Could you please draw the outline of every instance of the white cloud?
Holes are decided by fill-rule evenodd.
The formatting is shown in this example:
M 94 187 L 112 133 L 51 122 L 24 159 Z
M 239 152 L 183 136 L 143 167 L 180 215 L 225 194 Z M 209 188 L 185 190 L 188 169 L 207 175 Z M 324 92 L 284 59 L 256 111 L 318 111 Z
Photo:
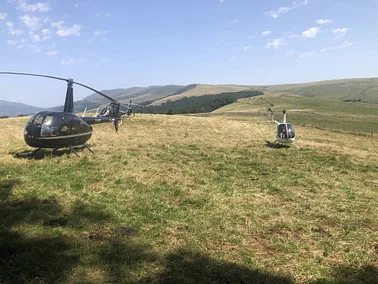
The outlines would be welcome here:
M 43 35 L 42 40 L 47 40 L 51 38 L 51 31 L 48 29 L 43 29 L 42 31 L 41 29 L 42 37 Z
M 16 45 L 17 43 L 17 42 L 13 40 L 9 40 L 5 42 L 9 45 Z
M 106 36 L 107 35 L 107 31 L 94 31 L 93 35 L 94 34 L 96 36 Z
M 311 28 L 310 28 L 302 32 L 302 37 L 307 38 L 315 38 L 317 34 L 320 30 L 318 27 L 313 27 Z
M 46 55 L 49 56 L 53 56 L 58 54 L 58 51 L 54 50 L 52 51 L 50 51 L 46 52 Z
M 355 44 L 355 42 L 345 41 L 343 43 L 337 46 L 331 47 L 326 47 L 321 49 L 320 51 L 324 53 L 324 52 L 340 49 L 347 48 Z
M 93 32 L 93 37 L 86 42 L 90 43 L 101 37 L 103 41 L 107 40 L 106 36 L 107 36 L 108 31 L 98 31 L 98 30 Z
M 76 24 L 69 28 L 62 27 L 60 28 L 59 29 L 56 33 L 57 35 L 61 37 L 72 36 L 80 36 L 80 34 L 81 26 Z
M 292 9 L 294 8 L 284 7 L 280 7 L 278 10 L 274 11 L 265 12 L 265 14 L 272 18 L 276 19 L 278 18 L 280 14 L 285 13 L 286 13 Z
M 77 3 L 73 5 L 75 6 L 73 7 L 78 8 L 79 6 L 79 4 Z
M 7 28 L 8 26 L 9 32 L 7 32 L 11 35 L 19 35 L 23 33 L 23 31 L 22 30 L 18 30 L 13 28 L 14 27 L 14 23 L 9 21 L 7 22 L 6 23 Z
M 287 56 L 291 56 L 295 54 L 295 51 L 293 50 L 289 50 L 286 54 Z
M 7 17 L 7 13 L 0 13 L 0 20 L 3 20 Z
M 340 28 L 336 29 L 333 29 L 332 31 L 335 37 L 339 37 L 344 36 L 349 29 L 347 28 Z
M 220 3 L 224 3 L 225 0 L 219 0 Z
M 271 48 L 277 49 L 284 43 L 284 39 L 280 38 L 278 39 L 271 40 L 267 43 L 266 48 L 270 49 Z
M 268 30 L 263 32 L 262 31 L 261 36 L 263 36 L 264 37 L 272 33 L 271 32 L 271 31 Z
M 346 48 L 351 46 L 355 44 L 354 42 L 345 41 L 340 45 L 339 44 L 338 48 Z
M 58 22 L 51 22 L 51 26 L 54 28 L 58 28 L 61 29 L 63 24 L 64 24 L 64 21 L 60 21 Z
M 22 21 L 29 29 L 34 30 L 38 29 L 40 27 L 40 23 L 41 19 L 35 16 L 23 15 L 25 16 L 20 17 L 20 18 Z
M 300 58 L 304 58 L 316 56 L 318 54 L 315 52 L 307 52 L 303 53 L 299 54 L 298 58 L 299 57 Z
M 35 4 L 27 4 L 26 1 L 22 1 L 18 7 L 18 9 L 24 12 L 46 12 L 50 10 L 50 4 L 48 3 L 43 3 L 39 2 Z
M 85 60 L 81 58 L 79 59 L 69 58 L 68 60 L 64 60 L 64 59 L 61 60 L 61 64 L 66 65 L 70 65 L 84 62 Z
M 104 15 L 105 17 L 109 17 L 113 14 L 109 13 L 105 13 Z
M 33 42 L 37 42 L 41 41 L 41 38 L 39 34 L 36 34 L 32 32 L 29 32 L 29 35 L 30 37 Z
M 19 29 L 13 29 L 11 26 L 9 29 L 9 34 L 12 35 L 20 35 L 24 33 L 24 31 Z
M 296 2 L 293 2 L 292 6 L 286 7 L 280 7 L 275 11 L 272 10 L 268 12 L 265 12 L 264 14 L 275 19 L 277 19 L 280 15 L 288 12 L 294 9 L 295 9 L 300 6 L 308 4 L 308 0 L 305 0 L 301 2 L 294 1 Z
M 322 25 L 323 24 L 335 23 L 334 22 L 334 21 L 330 19 L 317 19 L 316 21 L 317 23 Z

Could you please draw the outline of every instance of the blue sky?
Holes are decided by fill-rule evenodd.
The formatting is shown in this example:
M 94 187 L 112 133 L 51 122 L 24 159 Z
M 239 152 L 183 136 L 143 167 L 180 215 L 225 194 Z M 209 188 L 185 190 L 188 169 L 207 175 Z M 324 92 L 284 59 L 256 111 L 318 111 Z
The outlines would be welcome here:
M 342 78 L 373 77 L 378 76 L 378 0 L 165 0 L 93 0 L 89 1 L 53 0 L 2 0 L 0 4 L 0 71 L 27 72 L 53 75 L 76 80 L 99 90 L 154 85 L 203 83 L 214 84 L 243 84 L 250 85 L 296 83 Z M 0 75 L 2 90 L 0 99 L 45 107 L 63 104 L 66 83 L 47 79 Z M 75 101 L 92 93 L 76 85 L 75 90 Z

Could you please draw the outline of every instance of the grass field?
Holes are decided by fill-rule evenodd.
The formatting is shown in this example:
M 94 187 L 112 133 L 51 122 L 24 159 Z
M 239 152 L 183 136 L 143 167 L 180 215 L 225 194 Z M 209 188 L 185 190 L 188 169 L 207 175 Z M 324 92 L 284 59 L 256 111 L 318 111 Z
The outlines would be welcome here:
M 265 94 L 263 98 L 274 104 L 274 118 L 282 122 L 282 110 L 287 109 L 287 120 L 295 125 L 302 125 L 313 126 L 352 133 L 361 133 L 367 135 L 372 132 L 378 135 L 378 105 L 374 104 L 343 102 L 313 98 L 295 95 Z M 268 103 L 259 97 L 251 97 L 253 98 L 242 99 L 237 102 L 218 109 L 213 114 L 226 115 L 231 114 L 231 117 L 237 114 L 239 118 L 250 119 L 251 116 L 265 116 L 267 120 L 271 118 L 267 111 Z
M 114 133 L 112 125 L 96 125 L 90 144 L 97 155 L 92 155 L 86 150 L 80 151 L 80 159 L 62 149 L 53 157 L 50 150 L 41 151 L 35 160 L 13 156 L 30 148 L 23 141 L 23 128 L 26 118 L 2 119 L 0 125 L 3 134 L 0 150 L 0 283 L 378 283 L 378 139 L 296 126 L 298 147 L 272 148 L 268 142 L 275 139 L 275 126 L 265 123 L 265 116 L 230 116 L 199 117 L 185 116 L 138 115 L 123 124 L 118 135 Z

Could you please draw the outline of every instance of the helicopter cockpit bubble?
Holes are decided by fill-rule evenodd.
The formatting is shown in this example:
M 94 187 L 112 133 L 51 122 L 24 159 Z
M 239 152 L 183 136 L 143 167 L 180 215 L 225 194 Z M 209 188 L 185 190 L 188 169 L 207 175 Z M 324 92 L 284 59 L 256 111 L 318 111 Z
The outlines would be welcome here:
M 281 123 L 283 124 L 279 124 L 277 128 L 277 136 L 281 138 L 282 139 L 291 139 L 295 137 L 295 132 L 294 127 L 292 124 L 286 123 Z

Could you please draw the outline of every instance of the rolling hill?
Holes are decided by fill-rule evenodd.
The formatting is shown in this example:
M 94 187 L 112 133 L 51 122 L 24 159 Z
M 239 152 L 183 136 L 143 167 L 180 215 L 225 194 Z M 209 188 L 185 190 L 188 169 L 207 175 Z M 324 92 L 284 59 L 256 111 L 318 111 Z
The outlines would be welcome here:
M 314 97 L 323 99 L 343 101 L 357 101 L 359 100 L 371 103 L 378 103 L 378 78 L 362 78 L 360 79 L 351 79 L 333 80 L 296 84 L 264 85 L 249 86 L 247 85 L 214 85 L 196 84 L 195 87 L 184 92 L 160 99 L 152 103 L 154 105 L 158 105 L 164 103 L 168 100 L 174 101 L 186 97 L 218 94 L 224 92 L 236 92 L 248 90 L 259 90 L 265 93 L 278 93 L 295 94 L 310 97 Z
M 25 114 L 27 115 L 35 113 L 39 111 L 43 110 L 43 108 L 36 107 L 20 103 L 4 101 L 5 100 L 0 100 L 0 116 L 16 116 L 21 114 Z
M 166 103 L 168 101 L 174 101 L 179 100 L 185 97 L 195 97 L 225 93 L 248 91 L 263 91 L 264 93 L 283 94 L 294 94 L 303 96 L 329 100 L 342 101 L 359 101 L 378 104 L 378 78 L 362 78 L 358 79 L 349 79 L 322 81 L 316 82 L 297 84 L 265 85 L 231 85 L 191 84 L 186 86 L 180 85 L 151 86 L 147 87 L 134 87 L 125 89 L 121 88 L 101 91 L 122 103 L 127 103 L 131 99 L 136 103 L 148 102 L 149 105 L 156 106 Z M 109 102 L 97 94 L 93 94 L 75 103 L 75 111 L 80 112 L 87 108 L 90 110 L 105 106 Z M 3 114 L 12 116 L 25 113 L 29 114 L 37 111 L 42 108 L 36 108 L 14 104 L 10 107 L 9 102 L 0 101 L 0 110 Z M 62 106 L 53 109 L 61 110 Z

